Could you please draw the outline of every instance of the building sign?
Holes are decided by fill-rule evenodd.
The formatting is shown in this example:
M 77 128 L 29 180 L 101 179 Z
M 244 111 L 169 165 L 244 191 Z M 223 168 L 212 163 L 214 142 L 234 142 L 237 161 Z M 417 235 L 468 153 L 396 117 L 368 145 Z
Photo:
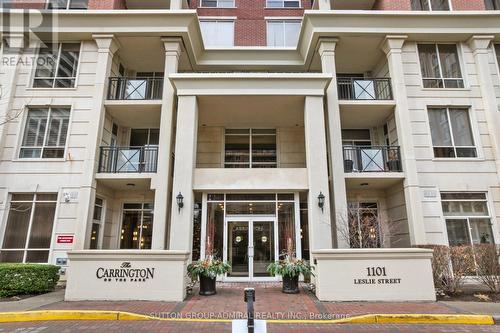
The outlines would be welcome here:
M 57 236 L 57 243 L 60 244 L 72 244 L 74 241 L 74 236 L 70 235 L 61 235 Z
M 379 266 L 375 267 L 367 267 L 365 273 L 366 273 L 365 277 L 361 278 L 354 278 L 354 285 L 382 285 L 382 284 L 386 285 L 401 284 L 402 278 L 388 276 L 387 267 L 383 266 Z
M 146 281 L 154 278 L 155 268 L 134 268 L 130 262 L 124 262 L 117 268 L 109 268 L 99 267 L 96 271 L 96 278 L 105 282 L 146 282 Z

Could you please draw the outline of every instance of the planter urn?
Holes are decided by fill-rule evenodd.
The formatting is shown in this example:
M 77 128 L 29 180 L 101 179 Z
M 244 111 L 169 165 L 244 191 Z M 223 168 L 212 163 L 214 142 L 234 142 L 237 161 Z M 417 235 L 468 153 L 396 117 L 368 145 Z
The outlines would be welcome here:
M 215 277 L 213 278 L 202 275 L 199 276 L 200 288 L 199 295 L 206 296 L 216 295 L 216 279 Z
M 297 294 L 300 292 L 299 289 L 299 276 L 291 277 L 287 276 L 283 276 L 282 279 L 282 292 L 288 294 Z

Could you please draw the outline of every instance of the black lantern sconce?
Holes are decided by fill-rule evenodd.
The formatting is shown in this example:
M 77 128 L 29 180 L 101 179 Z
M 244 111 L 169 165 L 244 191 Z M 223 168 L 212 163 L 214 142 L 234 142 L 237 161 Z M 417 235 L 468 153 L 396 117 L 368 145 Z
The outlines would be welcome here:
M 322 192 L 321 191 L 318 197 L 318 203 L 319 209 L 320 207 L 323 213 L 324 210 L 325 196 L 324 196 Z
M 181 208 L 183 208 L 184 205 L 183 200 L 184 198 L 180 191 L 176 198 L 177 203 L 179 212 L 180 212 Z

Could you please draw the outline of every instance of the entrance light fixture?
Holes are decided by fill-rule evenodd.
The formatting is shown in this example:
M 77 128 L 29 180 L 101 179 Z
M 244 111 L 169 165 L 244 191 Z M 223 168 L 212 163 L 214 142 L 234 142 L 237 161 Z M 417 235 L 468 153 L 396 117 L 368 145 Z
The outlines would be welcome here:
M 184 198 L 180 191 L 176 198 L 177 203 L 179 212 L 180 212 L 181 208 L 183 208 L 184 205 L 183 200 Z
M 321 191 L 318 197 L 318 203 L 319 209 L 320 207 L 323 213 L 324 210 L 325 196 L 324 196 L 322 192 Z

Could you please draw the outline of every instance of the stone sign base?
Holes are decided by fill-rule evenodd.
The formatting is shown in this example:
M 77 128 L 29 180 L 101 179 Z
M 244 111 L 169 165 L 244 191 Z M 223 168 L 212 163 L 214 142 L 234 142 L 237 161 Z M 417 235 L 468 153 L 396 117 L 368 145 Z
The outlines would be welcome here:
M 409 249 L 338 249 L 313 251 L 312 255 L 316 264 L 316 294 L 320 301 L 436 301 L 431 264 L 432 250 L 411 248 Z
M 69 301 L 86 300 L 138 300 L 161 301 L 183 301 L 186 295 L 186 268 L 189 257 L 189 252 L 183 251 L 126 250 L 125 250 L 88 250 L 84 251 L 74 251 L 68 253 L 69 263 L 65 300 Z

